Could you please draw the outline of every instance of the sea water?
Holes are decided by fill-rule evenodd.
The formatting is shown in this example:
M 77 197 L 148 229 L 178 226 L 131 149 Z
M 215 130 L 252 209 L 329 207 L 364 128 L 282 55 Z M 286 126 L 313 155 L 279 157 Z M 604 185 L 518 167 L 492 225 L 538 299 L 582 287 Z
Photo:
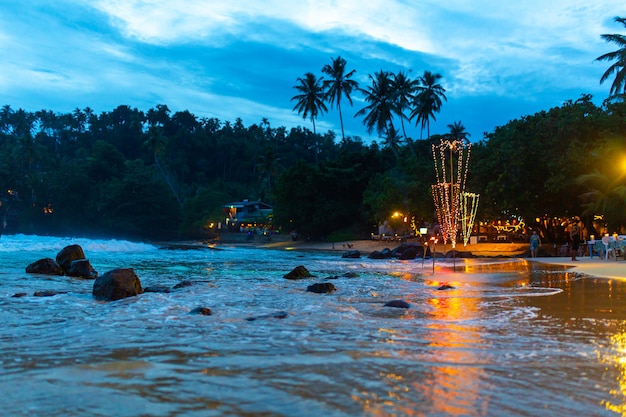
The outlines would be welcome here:
M 521 259 L 461 260 L 400 260 L 342 259 L 342 251 L 312 252 L 221 246 L 183 250 L 127 241 L 8 235 L 0 238 L 0 415 L 13 416 L 564 416 L 626 416 L 626 284 L 620 280 L 597 279 Z M 101 274 L 116 268 L 133 268 L 144 286 L 166 286 L 171 292 L 150 292 L 114 302 L 96 301 L 92 296 L 93 280 L 27 274 L 24 267 L 40 258 L 54 258 L 65 245 L 80 244 L 93 267 Z M 316 277 L 289 281 L 283 276 L 301 264 Z M 337 291 L 326 294 L 308 292 L 308 285 L 331 281 Z M 403 300 L 411 305 L 408 309 L 385 306 L 391 300 Z M 210 308 L 212 315 L 191 314 L 198 307 Z M 53 297 L 34 297 L 37 291 L 56 291 Z M 184 280 L 192 284 L 173 289 Z

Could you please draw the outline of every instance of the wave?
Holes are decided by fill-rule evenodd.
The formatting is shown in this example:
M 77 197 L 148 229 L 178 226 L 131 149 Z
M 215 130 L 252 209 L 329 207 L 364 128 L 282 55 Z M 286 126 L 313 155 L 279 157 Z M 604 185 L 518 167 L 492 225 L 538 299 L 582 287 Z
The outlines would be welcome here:
M 17 234 L 13 235 L 3 235 L 0 239 L 0 252 L 8 253 L 15 252 L 33 252 L 50 251 L 57 252 L 69 245 L 78 244 L 87 252 L 113 252 L 136 253 L 152 252 L 159 249 L 155 246 L 150 244 L 125 240 L 109 239 L 97 239 L 65 237 L 44 236 L 32 235 Z

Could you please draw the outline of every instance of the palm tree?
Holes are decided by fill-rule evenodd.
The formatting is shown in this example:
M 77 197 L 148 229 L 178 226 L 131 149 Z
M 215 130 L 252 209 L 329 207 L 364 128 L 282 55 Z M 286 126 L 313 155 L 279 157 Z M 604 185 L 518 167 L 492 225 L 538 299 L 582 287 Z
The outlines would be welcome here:
M 142 143 L 146 148 L 153 153 L 154 158 L 154 162 L 173 194 L 180 207 L 182 208 L 183 204 L 171 181 L 170 177 L 166 174 L 161 165 L 158 156 L 167 143 L 167 138 L 162 133 L 162 127 L 155 125 L 151 125 L 147 133 L 147 139 Z
M 583 201 L 584 215 L 593 215 L 602 214 L 609 230 L 618 230 L 625 225 L 623 213 L 626 211 L 626 187 L 623 182 L 611 175 L 611 173 L 606 173 L 596 170 L 589 174 L 583 175 L 577 178 L 577 183 L 587 187 L 588 191 L 580 196 Z
M 429 71 L 425 71 L 423 75 L 419 78 L 420 86 L 417 87 L 417 95 L 415 96 L 414 107 L 409 119 L 416 117 L 416 125 L 421 122 L 421 129 L 427 128 L 428 139 L 430 137 L 430 119 L 436 121 L 435 113 L 440 112 L 442 104 L 442 99 L 447 101 L 445 94 L 445 89 L 437 81 L 443 77 L 439 74 L 434 74 Z
M 626 94 L 626 36 L 619 34 L 604 34 L 600 36 L 607 42 L 615 44 L 619 47 L 616 51 L 604 54 L 596 59 L 598 61 L 615 61 L 604 73 L 600 80 L 601 84 L 614 74 L 615 78 L 611 86 L 610 95 L 613 97 L 617 96 L 621 94 Z M 621 23 L 626 27 L 626 18 L 615 17 L 615 21 Z
M 297 80 L 300 84 L 293 87 L 301 93 L 291 98 L 291 101 L 297 100 L 297 102 L 293 109 L 298 111 L 299 115 L 301 112 L 304 120 L 309 116 L 313 124 L 313 132 L 316 134 L 315 120 L 318 115 L 328 111 L 328 110 L 324 102 L 325 95 L 322 86 L 323 78 L 318 78 L 313 74 L 309 72 L 305 74 L 304 78 L 298 78 Z
M 355 116 L 365 116 L 363 123 L 366 125 L 369 134 L 375 129 L 379 136 L 389 136 L 389 127 L 393 125 L 392 121 L 393 115 L 396 111 L 395 95 L 393 94 L 392 81 L 389 72 L 380 70 L 375 76 L 368 75 L 373 84 L 365 89 L 358 89 L 365 95 L 365 101 L 370 104 L 356 112 Z
M 448 134 L 450 138 L 456 141 L 467 141 L 469 136 L 471 136 L 471 134 L 465 130 L 465 128 L 461 122 L 462 121 L 454 122 L 453 123 L 446 126 L 449 128 L 449 134 Z
M 414 94 L 418 85 L 418 80 L 411 80 L 403 71 L 393 75 L 392 83 L 392 87 L 394 91 L 396 102 L 396 113 L 400 118 L 403 135 L 408 140 L 405 129 L 404 120 L 409 118 L 405 114 L 405 110 L 409 109 L 415 98 Z
M 326 99 L 330 102 L 331 106 L 335 103 L 339 112 L 342 132 L 342 139 L 345 139 L 344 127 L 340 102 L 341 102 L 342 96 L 346 98 L 351 105 L 353 104 L 350 95 L 354 89 L 358 89 L 358 82 L 349 78 L 355 74 L 356 70 L 352 70 L 345 74 L 346 60 L 339 56 L 336 59 L 332 58 L 332 65 L 327 64 L 322 68 L 322 72 L 331 78 L 323 81 L 323 87 L 326 93 Z

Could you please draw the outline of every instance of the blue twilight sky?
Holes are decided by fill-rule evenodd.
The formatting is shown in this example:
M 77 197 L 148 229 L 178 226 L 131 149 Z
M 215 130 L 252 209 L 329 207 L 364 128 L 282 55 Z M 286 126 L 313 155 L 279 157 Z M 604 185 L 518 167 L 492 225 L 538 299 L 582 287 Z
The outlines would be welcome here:
M 361 87 L 369 86 L 368 75 L 383 70 L 394 72 L 405 71 L 415 78 L 427 70 L 441 74 L 448 100 L 431 126 L 431 133 L 447 133 L 447 125 L 460 120 L 475 141 L 512 119 L 557 106 L 590 93 L 598 104 L 609 95 L 610 81 L 600 86 L 599 79 L 609 64 L 594 59 L 617 48 L 599 38 L 603 33 L 624 33 L 623 26 L 612 21 L 615 16 L 626 16 L 625 0 L 523 0 L 515 1 L 489 0 L 127 0 L 0 0 L 0 104 L 32 111 L 44 109 L 62 113 L 91 106 L 98 114 L 124 104 L 144 111 L 164 103 L 173 112 L 187 110 L 199 117 L 212 117 L 233 122 L 240 116 L 246 127 L 267 118 L 272 127 L 300 125 L 312 129 L 312 124 L 293 111 L 296 79 L 311 71 L 321 77 L 321 68 L 339 55 L 346 59 Z M 364 106 L 360 92 L 354 92 L 352 107 L 342 102 L 346 134 L 374 140 L 355 113 Z M 338 113 L 333 110 L 317 119 L 318 133 L 332 129 L 341 137 Z M 413 125 L 406 134 L 419 139 L 420 130 Z

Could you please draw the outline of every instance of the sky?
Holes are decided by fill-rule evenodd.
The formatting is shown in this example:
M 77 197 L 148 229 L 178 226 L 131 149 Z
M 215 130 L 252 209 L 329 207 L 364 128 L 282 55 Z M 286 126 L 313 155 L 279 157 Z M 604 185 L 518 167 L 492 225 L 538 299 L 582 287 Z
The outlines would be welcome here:
M 341 55 L 362 89 L 371 85 L 369 76 L 381 70 L 417 78 L 427 71 L 440 74 L 447 99 L 431 125 L 431 134 L 449 132 L 448 125 L 460 121 L 475 142 L 509 121 L 555 107 L 589 93 L 598 105 L 609 95 L 611 80 L 602 84 L 598 81 L 610 63 L 594 61 L 600 55 L 618 49 L 600 38 L 605 33 L 625 33 L 623 26 L 613 21 L 616 16 L 626 16 L 625 0 L 521 0 L 517 1 L 487 0 L 230 0 L 0 0 L 0 106 L 9 105 L 13 110 L 67 112 L 88 107 L 99 113 L 125 105 L 145 111 L 163 103 L 173 112 L 188 110 L 199 118 L 217 118 L 223 122 L 241 118 L 246 127 L 267 119 L 272 127 L 313 127 L 310 121 L 294 110 L 297 79 L 309 71 L 320 77 L 322 67 Z M 352 92 L 352 107 L 345 99 L 342 104 L 346 135 L 382 142 L 375 132 L 368 133 L 362 118 L 353 115 L 366 105 L 360 92 Z M 342 138 L 338 110 L 331 108 L 315 121 L 318 134 L 332 130 Z M 412 122 L 407 125 L 407 136 L 417 139 L 427 136 Z

